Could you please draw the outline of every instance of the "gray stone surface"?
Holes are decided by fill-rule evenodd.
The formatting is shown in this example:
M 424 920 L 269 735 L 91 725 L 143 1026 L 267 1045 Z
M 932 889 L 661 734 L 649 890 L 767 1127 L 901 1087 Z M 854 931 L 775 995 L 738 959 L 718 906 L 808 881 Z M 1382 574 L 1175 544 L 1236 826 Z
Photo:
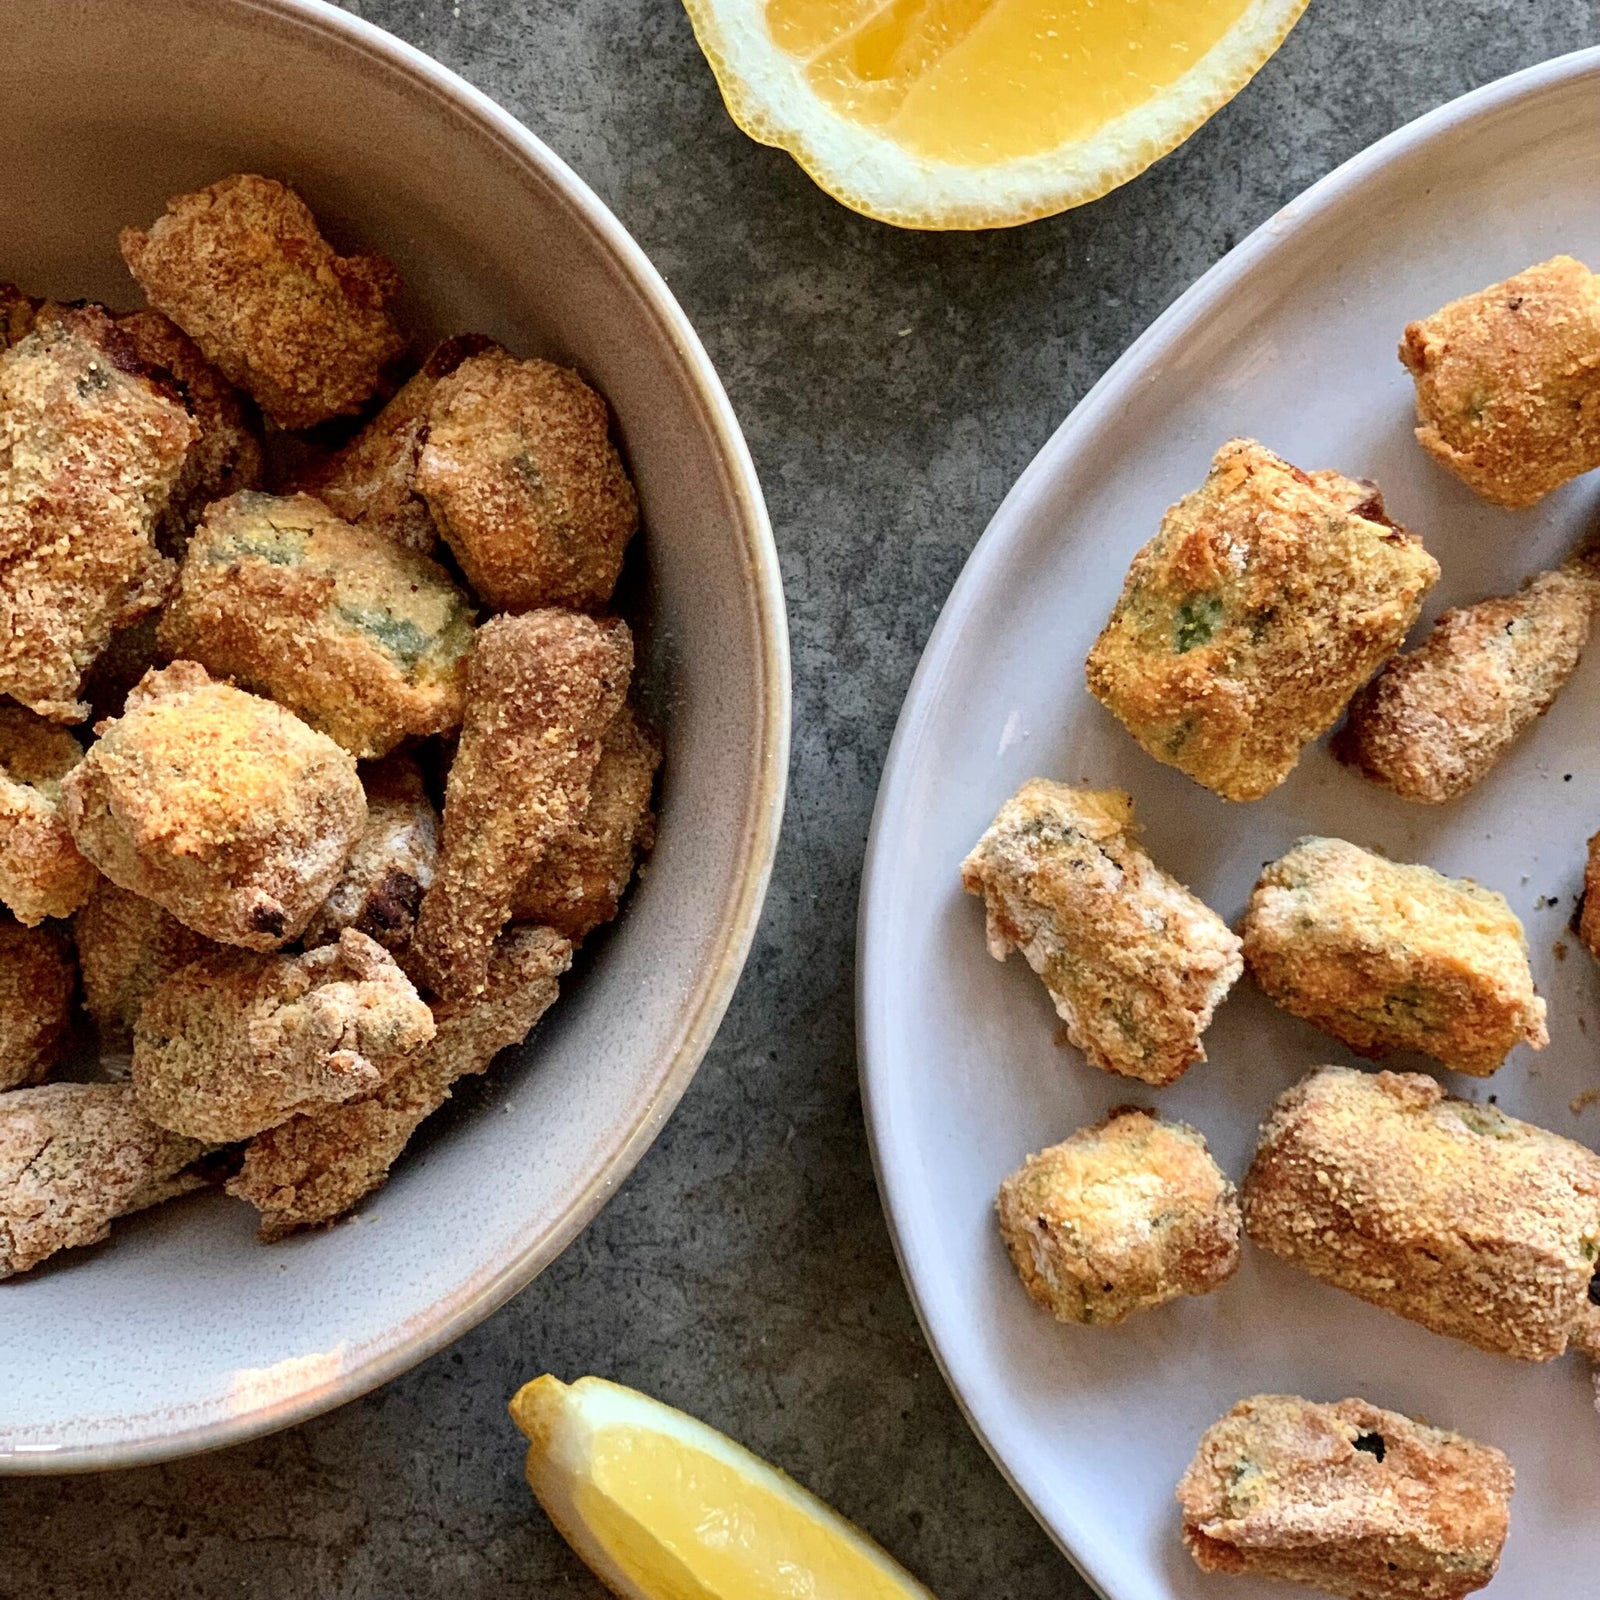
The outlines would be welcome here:
M 969 1435 L 921 1339 L 887 1243 L 861 1125 L 852 1030 L 853 931 L 858 870 L 881 760 L 919 651 L 961 563 L 1014 476 L 1103 369 L 1199 272 L 1308 183 L 1413 115 L 1506 72 L 1600 38 L 1596 0 L 1319 0 L 1259 79 L 1176 154 L 1098 205 L 1012 232 L 919 237 L 862 220 L 825 198 L 784 155 L 749 143 L 727 119 L 677 0 L 362 1 L 353 8 L 443 60 L 510 108 L 585 174 L 665 272 L 723 374 L 764 480 L 788 587 L 795 661 L 795 753 L 786 834 L 758 946 L 719 1039 L 666 1133 L 598 1222 L 539 1282 L 455 1347 L 375 1395 L 293 1432 L 202 1459 L 88 1480 L 14 1481 L 0 1486 L 0 1595 L 44 1599 L 448 1600 L 602 1593 L 528 1500 L 504 1400 L 535 1372 L 608 1374 L 690 1409 L 787 1468 L 869 1529 L 947 1600 L 1029 1600 L 1088 1595 Z

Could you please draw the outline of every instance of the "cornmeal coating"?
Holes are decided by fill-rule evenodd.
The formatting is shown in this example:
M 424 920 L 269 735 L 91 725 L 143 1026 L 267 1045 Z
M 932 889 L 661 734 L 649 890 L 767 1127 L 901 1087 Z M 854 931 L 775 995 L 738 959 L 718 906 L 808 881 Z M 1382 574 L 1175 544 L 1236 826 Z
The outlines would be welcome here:
M 1136 841 L 1131 796 L 1119 791 L 1090 791 L 1035 778 L 1010 799 L 961 865 L 962 887 L 986 901 L 988 951 L 999 961 L 1018 948 L 1046 986 L 1071 1041 L 1100 1069 L 1165 1086 L 1206 1055 L 1201 1040 L 1217 1006 L 1241 973 L 1240 942 L 1216 914 L 1156 865 Z
M 40 1082 L 64 1058 L 69 1040 L 76 975 L 68 944 L 51 928 L 27 928 L 9 920 L 0 922 L 0 1091 Z
M 592 777 L 588 804 L 575 824 L 555 840 L 522 880 L 513 902 L 512 921 L 549 926 L 577 944 L 598 926 L 615 919 L 638 860 L 653 848 L 656 820 L 650 805 L 654 782 L 663 754 L 660 737 L 633 707 L 624 706 L 604 735 L 599 760 Z
M 308 1109 L 369 1094 L 394 1077 L 435 1036 L 432 1015 L 389 953 L 355 929 L 345 929 L 337 943 L 297 955 L 222 950 L 201 958 L 163 980 L 141 1010 L 134 1029 L 132 1082 L 143 1113 L 166 1129 L 216 1143 L 246 1139 Z
M 409 948 L 422 897 L 434 879 L 438 854 L 438 819 L 416 762 L 407 756 L 394 756 L 364 769 L 362 776 L 367 802 L 367 824 L 331 894 L 305 931 L 303 942 L 308 949 L 337 940 L 344 927 L 354 927 L 397 955 Z
M 1406 328 L 1398 353 L 1416 383 L 1417 438 L 1426 450 L 1485 500 L 1505 507 L 1527 507 L 1572 478 L 1600 466 L 1600 281 L 1582 262 L 1559 255 L 1445 307 Z
M 1392 658 L 1355 699 L 1334 747 L 1339 757 L 1405 799 L 1436 805 L 1460 796 L 1484 778 L 1522 733 L 1547 711 L 1576 668 L 1589 635 L 1596 594 L 1593 580 L 1560 568 L 1537 576 L 1516 595 L 1495 598 L 1443 613 L 1419 648 Z
M 157 607 L 170 587 L 174 568 L 156 549 L 154 529 L 171 499 L 199 430 L 179 399 L 146 376 L 128 338 L 97 308 L 51 309 L 24 338 L 0 355 L 0 691 L 55 721 L 81 721 L 89 709 L 79 698 L 82 675 L 118 630 Z
M 1261 874 L 1242 925 L 1244 961 L 1255 981 L 1276 1004 L 1333 1035 L 1360 1054 L 1377 1057 L 1399 1049 L 1422 1052 L 1458 1072 L 1488 1077 L 1519 1042 L 1541 1050 L 1548 1042 L 1544 1001 L 1534 993 L 1524 930 L 1502 896 L 1468 879 L 1450 879 L 1425 866 L 1394 863 L 1342 840 L 1308 836 Z
M 248 491 L 212 505 L 190 543 L 176 593 L 157 631 L 160 647 L 275 700 L 361 758 L 382 757 L 406 739 L 453 731 L 459 724 L 473 630 L 471 605 L 443 568 L 374 531 L 347 524 L 310 496 L 277 497 Z
M 343 449 L 301 475 L 296 487 L 318 498 L 343 519 L 383 534 L 395 542 L 422 555 L 433 555 L 439 540 L 431 512 L 415 486 L 417 463 L 428 432 L 432 402 L 438 384 L 469 357 L 499 346 L 483 335 L 461 335 L 437 346 L 423 366 Z
M 100 738 L 63 782 L 63 812 L 80 851 L 117 885 L 160 903 L 186 926 L 221 943 L 269 951 L 297 937 L 332 889 L 365 825 L 366 804 L 354 757 L 279 705 L 213 680 L 196 662 L 181 661 L 147 676 L 129 696 L 123 717 L 99 725 Z
M 377 390 L 384 366 L 401 353 L 406 342 L 382 307 L 400 291 L 399 274 L 379 256 L 339 257 L 324 239 L 310 210 L 291 188 L 258 175 L 234 174 L 197 192 L 174 197 L 148 231 L 126 227 L 119 238 L 122 256 L 152 305 L 178 325 L 230 382 L 249 393 L 274 424 L 298 430 L 356 410 Z
M 1135 557 L 1112 615 L 1089 654 L 1086 671 L 1089 690 L 1118 717 L 1149 754 L 1233 801 L 1259 799 L 1284 781 L 1305 747 L 1330 727 L 1354 692 L 1403 641 L 1440 571 L 1417 537 L 1389 521 L 1375 486 L 1331 472 L 1305 474 L 1253 440 L 1235 438 L 1218 451 L 1204 484 L 1168 510 L 1158 534 Z
M 463 1000 L 485 989 L 491 947 L 510 916 L 519 885 L 548 849 L 574 826 L 585 811 L 604 736 L 624 702 L 633 665 L 633 641 L 625 622 L 550 609 L 493 618 L 479 630 L 470 669 L 462 734 L 447 782 L 438 873 L 423 899 L 408 963 L 436 995 Z
M 82 976 L 85 1005 L 97 1026 L 103 1051 L 131 1053 L 134 1025 L 143 1006 L 163 980 L 181 968 L 218 949 L 214 943 L 185 926 L 154 901 L 131 893 L 101 876 L 88 900 L 73 918 L 73 934 Z
M 1591 955 L 1600 961 L 1600 832 L 1588 839 L 1583 893 L 1578 914 L 1577 927 L 1578 936 Z
M 1259 1395 L 1241 1402 L 1206 1432 L 1177 1490 L 1185 1543 L 1202 1571 L 1252 1574 L 1299 1583 L 1354 1600 L 1458 1600 L 1486 1585 L 1495 1575 L 1508 1530 L 1514 1472 L 1503 1452 L 1354 1398 L 1327 1404 L 1287 1395 Z
M 0 899 L 22 924 L 34 926 L 49 917 L 66 917 L 82 905 L 99 876 L 75 845 L 61 811 L 62 780 L 83 758 L 83 750 L 70 732 L 16 705 L 0 705 Z
M 28 1270 L 59 1250 L 98 1243 L 107 1237 L 113 1220 L 206 1185 L 212 1179 L 198 1164 L 206 1153 L 205 1145 L 157 1127 L 138 1110 L 129 1083 L 57 1083 L 0 1094 L 0 1278 Z
M 1107 1326 L 1178 1297 L 1209 1294 L 1234 1274 L 1239 1264 L 1241 1221 L 1236 1190 L 1211 1157 L 1202 1134 L 1186 1124 L 1165 1121 L 1140 1108 L 1124 1107 L 1033 1157 L 1002 1183 L 997 1200 L 1001 1234 L 1029 1297 L 1062 1322 Z
M 557 996 L 557 981 L 570 965 L 571 945 L 547 928 L 516 928 L 504 935 L 491 955 L 485 993 L 467 1002 L 434 1002 L 436 1032 L 432 1044 L 373 1096 L 297 1116 L 256 1137 L 247 1148 L 241 1172 L 228 1184 L 229 1192 L 254 1204 L 261 1213 L 260 1237 L 268 1243 L 301 1228 L 332 1221 L 384 1182 L 393 1164 L 420 1123 L 450 1097 L 451 1085 L 460 1077 L 485 1071 L 499 1051 L 523 1041 Z
M 1245 1229 L 1251 1241 L 1333 1285 L 1448 1337 L 1523 1360 L 1544 1361 L 1563 1355 L 1570 1341 L 1594 1349 L 1600 1329 L 1600 1306 L 1589 1298 L 1600 1252 L 1600 1157 L 1581 1145 L 1506 1115 L 1494 1107 L 1448 1097 L 1432 1076 L 1323 1067 L 1280 1096 L 1266 1120 L 1243 1189 Z
M 620 574 L 624 550 L 640 522 L 636 496 L 610 435 L 607 403 L 573 372 L 542 360 L 519 361 L 497 347 L 466 359 L 436 386 L 431 400 L 427 436 L 416 465 L 415 484 L 476 593 L 494 610 L 520 610 L 550 605 L 596 610 L 608 602 Z

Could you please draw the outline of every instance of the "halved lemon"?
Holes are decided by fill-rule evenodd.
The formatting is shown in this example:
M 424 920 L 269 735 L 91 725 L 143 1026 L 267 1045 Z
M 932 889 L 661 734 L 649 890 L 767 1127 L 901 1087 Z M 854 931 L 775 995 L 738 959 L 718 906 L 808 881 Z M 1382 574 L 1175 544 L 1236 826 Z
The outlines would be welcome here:
M 1287 35 L 1308 0 L 684 0 L 734 121 L 753 139 L 788 150 L 824 191 L 859 212 L 906 228 L 984 228 L 1025 222 L 1087 202 L 1119 186 L 1175 147 L 1246 84 Z
M 525 1471 L 533 1491 L 560 1532 L 603 1582 L 624 1600 L 933 1600 L 932 1595 L 859 1530 L 789 1478 L 717 1431 L 632 1389 L 590 1376 L 569 1386 L 545 1375 L 524 1386 L 511 1401 L 511 1415 L 530 1442 Z

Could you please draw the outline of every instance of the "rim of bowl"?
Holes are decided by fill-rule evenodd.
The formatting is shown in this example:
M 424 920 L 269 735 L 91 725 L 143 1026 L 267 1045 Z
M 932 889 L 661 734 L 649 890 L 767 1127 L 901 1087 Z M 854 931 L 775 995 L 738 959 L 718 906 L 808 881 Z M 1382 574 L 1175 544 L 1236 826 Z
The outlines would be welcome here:
M 576 1201 L 553 1225 L 535 1233 L 420 1315 L 366 1344 L 336 1375 L 256 1407 L 175 1430 L 161 1429 L 155 1412 L 135 1420 L 146 1430 L 110 1443 L 43 1448 L 0 1457 L 0 1474 L 85 1472 L 145 1465 L 225 1447 L 300 1423 L 369 1392 L 452 1343 L 525 1287 L 577 1237 L 646 1152 L 687 1088 L 719 1028 L 750 951 L 770 880 L 785 800 L 790 736 L 790 661 L 786 610 L 775 541 L 750 452 L 725 390 L 694 328 L 642 248 L 574 170 L 509 112 L 448 68 L 386 31 L 323 0 L 225 0 L 234 7 L 337 38 L 339 43 L 380 61 L 475 122 L 521 163 L 537 168 L 618 260 L 677 354 L 728 476 L 755 593 L 766 694 L 755 792 L 746 818 L 735 887 L 723 911 L 713 955 L 702 972 L 670 1060 L 653 1096 L 626 1135 L 586 1181 Z

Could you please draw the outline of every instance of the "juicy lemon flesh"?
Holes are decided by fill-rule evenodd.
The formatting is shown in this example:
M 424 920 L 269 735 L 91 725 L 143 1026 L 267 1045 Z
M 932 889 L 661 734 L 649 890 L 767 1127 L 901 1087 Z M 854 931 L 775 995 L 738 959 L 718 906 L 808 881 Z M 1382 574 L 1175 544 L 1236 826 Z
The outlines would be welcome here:
M 765 22 L 775 44 L 801 63 L 812 91 L 836 113 L 931 161 L 985 166 L 1044 152 L 1089 135 L 1115 118 L 1153 100 L 1198 62 L 1249 9 L 1250 0 L 765 0 Z

